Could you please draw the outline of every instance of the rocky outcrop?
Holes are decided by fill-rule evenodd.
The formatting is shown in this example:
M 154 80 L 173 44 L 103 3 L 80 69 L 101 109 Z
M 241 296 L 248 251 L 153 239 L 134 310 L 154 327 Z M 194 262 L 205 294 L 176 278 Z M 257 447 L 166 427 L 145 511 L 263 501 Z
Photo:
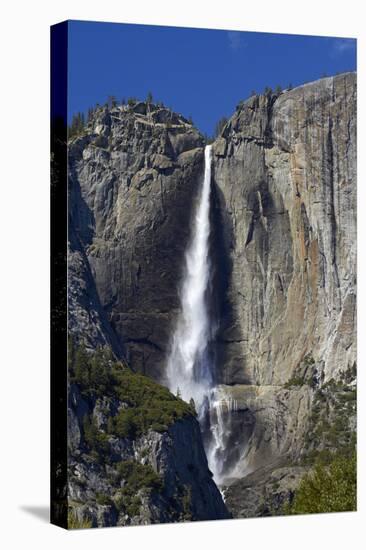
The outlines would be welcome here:
M 117 433 L 122 427 L 113 426 L 113 421 L 120 411 L 127 412 L 130 405 L 119 398 L 117 384 L 105 394 L 93 392 L 91 382 L 84 388 L 72 381 L 69 390 L 68 432 L 69 452 L 68 467 L 69 471 L 68 482 L 69 516 L 81 526 L 86 522 L 95 527 L 122 525 L 135 525 L 194 520 L 224 519 L 231 517 L 209 471 L 198 422 L 186 406 L 188 413 L 165 427 L 152 427 L 137 435 Z M 162 396 L 179 404 L 180 400 L 169 396 L 169 391 L 164 389 Z M 128 376 L 129 386 L 133 388 L 135 374 L 131 372 Z M 155 383 L 149 382 L 147 393 L 154 387 Z M 138 398 L 128 393 L 132 401 Z M 138 415 L 139 411 L 133 409 L 133 414 Z M 150 406 L 146 397 L 146 407 Z
M 356 177 L 356 74 L 350 73 L 308 84 L 276 96 L 254 96 L 244 103 L 227 124 L 215 145 L 214 174 L 218 204 L 224 218 L 225 248 L 230 271 L 220 341 L 224 356 L 221 369 L 222 381 L 228 383 L 271 385 L 285 384 L 301 361 L 310 351 L 316 361 L 322 362 L 325 381 L 353 364 L 355 357 Z
M 301 455 L 304 448 L 305 435 L 308 429 L 308 421 L 311 408 L 313 391 L 307 384 L 297 387 L 240 385 L 226 386 L 220 386 L 219 390 L 223 401 L 235 403 L 234 410 L 228 411 L 225 420 L 225 429 L 230 438 L 227 443 L 226 462 L 226 483 L 233 479 L 241 477 L 250 473 L 257 469 L 276 461 L 280 457 L 286 457 L 288 463 L 296 461 Z
M 230 486 L 224 489 L 225 501 L 227 505 L 235 517 L 246 518 L 263 517 L 283 514 L 284 507 L 291 502 L 298 487 L 305 474 L 309 472 L 310 467 L 295 465 L 287 465 L 280 460 L 268 466 L 259 468 L 254 472 L 235 482 Z
M 241 460 L 237 460 L 233 469 L 225 481 L 225 502 L 235 517 L 253 517 L 283 514 L 285 506 L 292 503 L 297 490 L 305 474 L 309 472 L 315 461 L 320 459 L 322 463 L 329 464 L 336 455 L 346 455 L 349 460 L 356 442 L 356 374 L 354 367 L 342 372 L 338 381 L 332 379 L 324 384 L 316 384 L 308 376 L 303 379 L 299 376 L 283 387 L 272 387 L 234 386 L 220 390 L 236 400 L 235 415 L 240 417 L 240 421 L 251 419 L 251 430 L 243 440 Z M 231 418 L 227 428 L 235 432 L 235 426 Z M 234 437 L 238 437 L 237 429 Z
M 72 222 L 69 227 L 68 270 L 68 334 L 76 343 L 83 342 L 90 350 L 94 350 L 101 346 L 108 346 L 112 348 L 117 358 L 123 357 L 124 353 L 122 344 L 114 332 L 111 327 L 105 311 L 100 302 L 99 297 L 87 258 L 83 249 L 74 233 Z
M 188 238 L 192 206 L 203 167 L 203 138 L 183 117 L 169 110 L 142 102 L 135 105 L 97 109 L 83 136 L 71 140 L 69 147 L 69 182 L 72 192 L 70 203 L 76 235 L 82 244 L 97 289 L 100 302 L 118 340 L 124 343 L 127 358 L 134 369 L 148 374 L 156 379 L 162 379 L 171 325 L 179 305 L 178 290 L 184 249 Z

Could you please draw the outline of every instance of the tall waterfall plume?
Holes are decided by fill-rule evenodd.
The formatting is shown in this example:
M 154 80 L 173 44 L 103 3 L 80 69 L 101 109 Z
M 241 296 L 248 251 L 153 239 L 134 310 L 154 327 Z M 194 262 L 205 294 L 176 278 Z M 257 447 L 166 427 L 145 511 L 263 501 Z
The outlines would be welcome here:
M 181 306 L 181 311 L 173 337 L 171 350 L 167 366 L 168 385 L 173 393 L 179 392 L 182 398 L 188 402 L 193 397 L 199 418 L 203 417 L 210 391 L 213 385 L 213 367 L 209 351 L 209 345 L 213 335 L 213 327 L 210 321 L 207 299 L 207 291 L 210 280 L 209 242 L 210 228 L 210 218 L 211 156 L 211 146 L 207 145 L 205 149 L 205 165 L 203 181 L 194 220 L 190 242 L 185 257 L 184 277 L 180 294 Z
M 194 400 L 204 438 L 209 465 L 218 484 L 223 480 L 225 472 L 225 447 L 231 427 L 230 414 L 234 406 L 215 385 L 214 370 L 215 372 L 214 358 L 210 348 L 215 335 L 215 324 L 210 316 L 208 300 L 211 280 L 211 267 L 209 253 L 210 221 L 211 154 L 211 145 L 205 147 L 205 164 L 204 175 L 194 219 L 190 241 L 185 256 L 184 276 L 180 294 L 181 310 L 173 336 L 170 354 L 167 365 L 167 377 L 169 387 L 173 393 L 178 393 L 186 401 Z

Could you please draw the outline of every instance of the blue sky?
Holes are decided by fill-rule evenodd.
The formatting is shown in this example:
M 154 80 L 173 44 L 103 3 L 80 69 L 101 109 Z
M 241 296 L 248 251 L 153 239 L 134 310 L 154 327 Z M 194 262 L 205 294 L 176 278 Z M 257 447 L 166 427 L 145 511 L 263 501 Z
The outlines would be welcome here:
M 306 36 L 139 25 L 69 21 L 69 95 L 68 99 L 69 121 L 76 111 L 85 111 L 97 103 L 103 104 L 109 95 L 114 95 L 118 100 L 132 96 L 144 99 L 150 90 L 153 97 L 186 116 L 192 116 L 194 122 L 201 131 L 211 135 L 219 118 L 231 115 L 239 101 L 248 97 L 252 90 L 260 92 L 267 86 L 274 87 L 278 84 L 285 88 L 290 82 L 294 86 L 329 75 L 356 69 L 356 40 L 347 38 L 312 37 Z

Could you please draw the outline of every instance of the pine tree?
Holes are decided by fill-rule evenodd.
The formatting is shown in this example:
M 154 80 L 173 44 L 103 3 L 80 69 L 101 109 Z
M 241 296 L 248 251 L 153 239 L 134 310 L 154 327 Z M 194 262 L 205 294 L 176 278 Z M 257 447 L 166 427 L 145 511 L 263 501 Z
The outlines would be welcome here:
M 90 371 L 89 373 L 90 367 L 89 362 L 90 358 L 88 353 L 84 345 L 80 345 L 77 350 L 75 354 L 74 366 L 75 380 L 76 383 L 85 387 L 88 387 L 90 379 Z
M 87 123 L 88 123 L 92 120 L 94 112 L 94 110 L 91 106 L 88 110 L 87 117 Z
M 116 107 L 117 103 L 116 97 L 114 95 L 110 95 L 108 98 L 107 105 L 110 109 Z
M 282 93 L 282 89 L 281 85 L 277 85 L 274 92 L 276 95 L 280 95 Z
M 80 112 L 74 114 L 72 118 L 71 124 L 69 127 L 69 134 L 68 136 L 69 138 L 80 135 L 84 130 L 85 126 L 85 118 L 84 113 Z

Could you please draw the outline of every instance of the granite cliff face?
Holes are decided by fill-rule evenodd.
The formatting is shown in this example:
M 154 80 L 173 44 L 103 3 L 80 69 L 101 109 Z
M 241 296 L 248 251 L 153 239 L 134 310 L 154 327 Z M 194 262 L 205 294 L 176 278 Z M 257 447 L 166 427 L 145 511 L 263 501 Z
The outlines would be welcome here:
M 167 426 L 154 425 L 140 433 L 126 432 L 126 421 L 130 410 L 138 417 L 139 411 L 121 399 L 116 390 L 100 395 L 72 381 L 69 391 L 68 433 L 69 446 L 68 473 L 68 493 L 70 516 L 81 525 L 86 522 L 95 527 L 122 525 L 138 525 L 182 521 L 222 519 L 229 518 L 230 514 L 227 509 L 209 471 L 201 437 L 198 421 L 189 412 Z M 146 391 L 154 392 L 156 384 L 151 381 Z M 133 385 L 134 373 L 128 375 L 128 383 Z M 161 400 L 167 397 L 161 392 Z
M 276 96 L 256 96 L 245 102 L 228 123 L 216 143 L 214 167 L 219 207 L 224 216 L 225 250 L 230 267 L 227 296 L 229 314 L 224 318 L 220 338 L 226 356 L 221 371 L 223 382 L 265 385 L 282 385 L 289 379 L 302 359 L 311 351 L 326 381 L 355 361 L 356 175 L 356 75 L 351 73 L 308 84 Z
M 219 322 L 217 334 L 217 379 L 225 402 L 235 403 L 234 409 L 223 411 L 230 443 L 237 449 L 229 454 L 227 501 L 236 516 L 262 515 L 260 503 L 268 497 L 265 479 L 283 489 L 271 502 L 276 510 L 289 495 L 303 473 L 298 463 L 312 450 L 325 448 L 326 444 L 313 438 L 318 426 L 314 410 L 319 411 L 319 398 L 333 411 L 332 383 L 337 380 L 344 395 L 354 391 L 356 349 L 356 74 L 348 73 L 310 83 L 279 94 L 254 96 L 239 106 L 213 145 L 211 213 L 211 244 L 214 291 L 212 309 Z M 203 170 L 203 138 L 184 117 L 152 104 L 140 103 L 129 106 L 97 109 L 83 134 L 69 142 L 70 226 L 71 331 L 92 348 L 107 344 L 118 358 L 125 357 L 133 369 L 164 383 L 166 357 L 179 306 L 178 288 L 182 274 L 183 257 L 190 231 L 192 213 Z M 342 418 L 343 433 L 355 430 L 355 401 L 351 401 L 346 417 Z
M 227 124 L 215 144 L 214 175 L 217 207 L 223 220 L 223 254 L 227 273 L 226 288 L 221 307 L 221 329 L 218 337 L 221 381 L 226 385 L 226 394 L 236 399 L 244 415 L 249 411 L 256 419 L 241 462 L 241 473 L 247 473 L 282 456 L 299 457 L 304 451 L 304 439 L 315 389 L 353 366 L 356 360 L 355 292 L 356 262 L 356 74 L 350 73 L 308 84 L 279 95 L 252 97 L 241 106 Z
M 171 324 L 179 304 L 177 292 L 181 271 L 181 259 L 188 238 L 192 206 L 202 170 L 203 154 L 203 138 L 185 118 L 164 108 L 140 103 L 132 106 L 99 109 L 88 126 L 85 135 L 74 140 L 69 147 L 69 175 L 71 189 L 81 189 L 73 195 L 70 202 L 75 213 L 73 223 L 91 269 L 101 304 L 119 340 L 123 342 L 128 361 L 137 370 L 158 379 L 163 376 L 165 357 Z

